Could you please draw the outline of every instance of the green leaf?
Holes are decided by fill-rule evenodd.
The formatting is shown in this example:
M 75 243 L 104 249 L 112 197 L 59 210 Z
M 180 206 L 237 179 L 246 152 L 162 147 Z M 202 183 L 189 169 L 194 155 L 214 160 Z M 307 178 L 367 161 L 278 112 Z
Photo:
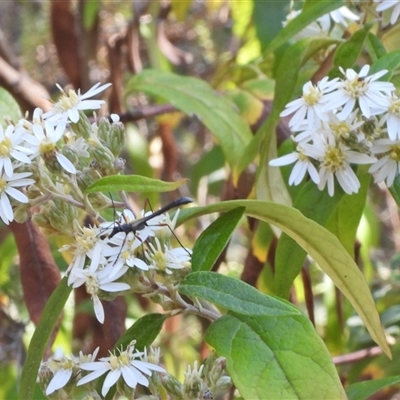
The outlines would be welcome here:
M 130 192 L 163 192 L 172 191 L 178 188 L 187 182 L 189 180 L 184 179 L 174 182 L 167 182 L 138 175 L 116 175 L 112 176 L 108 176 L 101 179 L 90 185 L 85 192 L 88 193 L 101 191 L 108 192 L 113 192 L 122 190 Z
M 361 29 L 356 31 L 348 40 L 341 44 L 340 44 L 335 53 L 334 61 L 334 65 L 337 67 L 341 66 L 344 69 L 353 67 L 358 58 L 361 53 L 365 41 L 369 33 L 369 31 L 372 27 L 372 24 L 367 24 Z
M 274 225 L 282 230 L 298 243 L 318 264 L 323 271 L 331 278 L 334 283 L 348 299 L 366 326 L 374 341 L 378 344 L 390 358 L 391 353 L 384 334 L 376 307 L 365 278 L 354 261 L 336 237 L 317 223 L 307 218 L 300 212 L 293 208 L 271 202 L 251 200 L 235 200 L 210 205 L 205 207 L 190 208 L 180 211 L 180 223 L 188 219 L 215 212 L 225 212 L 238 207 L 246 207 L 245 214 L 262 220 Z
M 28 348 L 27 356 L 22 371 L 20 385 L 19 400 L 28 400 L 33 399 L 38 370 L 48 341 L 52 332 L 70 294 L 72 287 L 67 285 L 67 278 L 63 278 L 58 286 L 51 295 L 44 309 L 39 323 L 36 328 Z
M 230 313 L 215 321 L 206 332 L 206 342 L 214 348 L 218 355 L 226 357 L 227 361 L 227 369 L 235 385 L 244 399 L 252 400 L 299 399 L 347 399 L 329 354 L 323 342 L 308 319 L 303 315 L 290 315 L 277 317 L 259 316 L 252 316 Z
M 244 207 L 239 207 L 221 216 L 215 221 L 205 230 L 202 233 L 197 240 L 193 249 L 192 262 L 192 271 L 206 271 L 211 270 L 220 255 L 227 244 L 234 229 L 242 216 L 244 211 Z
M 373 62 L 375 63 L 376 61 L 387 53 L 385 48 L 383 44 L 379 38 L 375 35 L 373 33 L 369 32 L 366 39 L 365 45 L 370 56 Z
M 245 315 L 254 316 L 262 316 L 279 317 L 291 315 L 299 316 L 303 314 L 295 307 L 287 301 L 276 297 L 264 295 L 253 287 L 237 279 L 222 275 L 216 272 L 206 271 L 190 273 L 181 283 L 179 287 L 179 292 L 188 296 L 193 296 L 201 298 L 225 309 Z
M 0 123 L 4 129 L 6 125 L 3 117 L 9 117 L 13 122 L 17 122 L 21 117 L 21 113 L 19 105 L 9 92 L 4 89 L 5 88 L 0 87 L 0 114 L 2 117 Z
M 337 373 L 325 346 L 308 319 L 294 306 L 287 301 L 263 294 L 251 286 L 239 280 L 221 275 L 215 272 L 194 272 L 186 277 L 180 286 L 179 291 L 188 296 L 195 296 L 211 302 L 230 311 L 229 313 L 212 324 L 206 334 L 206 341 L 215 348 L 218 354 L 227 358 L 227 367 L 231 377 L 245 399 L 310 398 L 345 398 Z
M 375 73 L 384 69 L 388 69 L 389 73 L 383 76 L 385 80 L 390 80 L 392 76 L 394 71 L 400 64 L 400 50 L 398 50 L 386 54 L 384 55 L 377 61 L 372 65 L 370 69 L 369 74 Z
M 291 237 L 284 232 L 279 238 L 275 256 L 275 273 L 274 282 L 275 288 L 274 293 L 284 298 L 288 298 L 291 287 L 295 278 L 301 270 L 306 256 L 306 251 Z M 304 215 L 321 225 L 324 225 L 333 213 L 343 195 L 343 191 L 336 189 L 333 198 L 325 191 L 320 191 L 313 182 L 309 181 L 303 187 L 295 201 L 294 208 L 298 209 Z
M 368 398 L 380 390 L 386 387 L 400 383 L 400 376 L 392 376 L 384 378 L 371 380 L 367 381 L 359 382 L 349 385 L 346 389 L 346 393 L 349 400 L 364 400 Z
M 164 322 L 167 318 L 167 315 L 152 313 L 154 314 L 148 314 L 137 320 L 119 339 L 115 345 L 114 349 L 125 348 L 134 340 L 136 341 L 135 346 L 138 350 L 143 351 L 144 348 L 150 346 L 156 338 L 162 328 Z
M 196 115 L 219 141 L 223 150 L 227 161 L 231 165 L 235 165 L 244 147 L 251 140 L 252 134 L 248 126 L 233 108 L 232 103 L 223 97 L 217 95 L 207 83 L 196 78 L 188 77 L 184 77 L 168 72 L 153 70 L 146 70 L 130 79 L 127 86 L 126 92 L 130 94 L 136 91 L 140 91 L 160 97 L 166 100 L 180 110 L 189 115 Z
M 344 5 L 343 0 L 332 0 L 328 2 L 327 1 L 313 2 L 295 18 L 289 22 L 269 44 L 265 49 L 264 54 L 271 52 L 277 49 L 284 44 L 296 34 L 300 32 L 304 28 L 321 16 L 330 12 Z
M 399 208 L 400 206 L 400 175 L 398 174 L 397 174 L 392 185 L 389 189 L 389 190 Z

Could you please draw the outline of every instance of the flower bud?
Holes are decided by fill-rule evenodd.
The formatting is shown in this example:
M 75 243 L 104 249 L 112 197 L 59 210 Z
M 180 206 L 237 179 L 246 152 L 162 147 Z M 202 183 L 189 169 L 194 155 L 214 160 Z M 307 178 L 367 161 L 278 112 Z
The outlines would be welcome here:
M 70 122 L 69 126 L 70 126 L 71 130 L 78 136 L 88 139 L 92 131 L 92 127 L 88 118 L 83 111 L 79 110 L 79 119 L 77 123 Z
M 116 158 L 117 158 L 123 149 L 125 142 L 125 136 L 124 127 L 121 122 L 117 121 L 110 122 L 108 118 L 103 118 L 100 119 L 98 127 L 98 137 L 107 144 L 107 146 Z
M 115 158 L 111 151 L 106 147 L 98 140 L 93 136 L 88 139 L 89 148 L 89 152 L 93 158 L 97 161 L 102 168 L 108 171 L 114 171 L 114 162 Z
M 182 391 L 183 385 L 174 377 L 172 375 L 166 374 L 161 378 L 163 387 L 165 388 L 167 392 L 170 396 L 171 397 L 175 399 L 184 399 L 182 395 Z
M 70 161 L 75 165 L 73 166 L 77 166 L 80 160 L 79 159 L 79 155 L 77 151 L 74 147 L 73 145 L 67 144 L 65 145 L 64 145 L 61 151 L 62 154 Z

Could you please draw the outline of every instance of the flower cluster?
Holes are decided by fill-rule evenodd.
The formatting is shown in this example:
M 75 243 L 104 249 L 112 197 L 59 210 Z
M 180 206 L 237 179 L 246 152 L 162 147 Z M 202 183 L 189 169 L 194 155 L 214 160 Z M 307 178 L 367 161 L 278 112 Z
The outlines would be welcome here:
M 103 223 L 98 227 L 84 228 L 77 226 L 74 242 L 61 248 L 60 251 L 69 251 L 74 255 L 71 263 L 67 271 L 68 277 L 68 284 L 75 288 L 85 285 L 87 293 L 91 295 L 93 301 L 95 314 L 99 322 L 103 323 L 105 318 L 103 306 L 99 297 L 107 299 L 110 295 L 132 290 L 143 292 L 153 292 L 153 282 L 156 274 L 169 276 L 173 279 L 173 271 L 190 268 L 191 250 L 182 247 L 170 248 L 169 241 L 179 213 L 179 209 L 172 220 L 165 213 L 151 219 L 137 230 L 133 229 L 127 233 L 122 230 L 111 236 L 110 229 L 115 230 L 115 227 L 128 226 L 148 215 L 143 210 L 137 221 L 131 210 L 125 210 L 116 221 Z M 131 284 L 120 281 L 124 279 L 129 280 L 129 276 L 133 277 Z
M 289 185 L 297 185 L 302 182 L 307 173 L 321 191 L 327 186 L 329 195 L 333 196 L 335 177 L 346 194 L 357 193 L 360 187 L 359 181 L 352 167 L 359 164 L 372 164 L 368 171 L 374 175 L 375 183 L 386 181 L 388 188 L 392 185 L 395 177 L 400 170 L 400 99 L 396 96 L 394 84 L 377 80 L 388 72 L 384 70 L 368 75 L 370 67 L 366 64 L 358 73 L 352 69 L 342 70 L 343 78 L 330 80 L 326 77 L 314 85 L 308 81 L 303 87 L 302 97 L 289 103 L 280 116 L 294 115 L 290 118 L 289 126 L 294 133 L 293 138 L 296 144 L 296 151 L 269 162 L 271 166 L 281 166 L 295 163 L 289 179 Z
M 107 373 L 107 375 L 103 383 L 101 392 L 102 396 L 106 396 L 111 387 L 117 384 L 125 385 L 129 388 L 130 394 L 129 398 L 133 398 L 134 391 L 138 384 L 148 388 L 150 383 L 148 376 L 152 379 L 153 372 L 166 373 L 165 369 L 159 366 L 159 349 L 151 349 L 152 354 L 158 355 L 152 358 L 151 362 L 147 356 L 147 351 L 139 352 L 135 347 L 135 342 L 131 342 L 128 346 L 126 350 L 121 349 L 114 352 L 110 352 L 110 356 L 101 358 L 97 362 L 96 359 L 99 348 L 96 349 L 93 354 L 85 355 L 80 352 L 79 357 L 56 356 L 42 363 L 39 373 L 39 380 L 45 394 L 50 396 L 56 393 L 67 398 L 74 398 L 74 392 L 78 386 L 85 386 L 90 395 L 93 396 L 95 387 L 92 381 Z
M 78 122 L 80 118 L 79 110 L 98 109 L 104 102 L 100 100 L 86 100 L 90 97 L 106 89 L 110 84 L 103 85 L 97 84 L 84 95 L 70 91 L 69 95 L 63 94 L 58 102 L 54 104 L 52 110 L 46 113 L 38 108 L 33 112 L 32 121 L 22 118 L 16 123 L 10 123 L 3 129 L 0 125 L 0 218 L 6 225 L 15 219 L 14 210 L 16 206 L 20 206 L 30 202 L 29 194 L 23 191 L 24 187 L 35 184 L 37 189 L 49 195 L 49 188 L 44 189 L 42 183 L 48 175 L 57 174 L 59 183 L 66 179 L 70 173 L 74 175 L 78 173 L 73 155 L 81 153 L 88 156 L 85 144 L 75 138 L 73 134 L 67 132 L 66 126 L 68 122 Z

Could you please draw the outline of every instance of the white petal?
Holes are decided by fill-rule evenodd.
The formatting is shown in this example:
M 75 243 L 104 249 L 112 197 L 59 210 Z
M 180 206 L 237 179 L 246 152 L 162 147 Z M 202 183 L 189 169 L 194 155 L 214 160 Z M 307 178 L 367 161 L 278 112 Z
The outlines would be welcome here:
M 76 169 L 74 165 L 62 154 L 58 152 L 57 151 L 56 156 L 57 160 L 64 169 L 68 172 L 74 174 L 76 174 Z
M 2 193 L 0 199 L 0 207 L 2 210 L 4 214 L 4 215 L 8 221 L 13 221 L 14 217 L 12 208 L 9 200 L 6 194 L 4 193 Z M 5 223 L 8 224 L 3 218 L 2 218 Z
M 96 317 L 99 322 L 103 324 L 105 319 L 104 310 L 103 306 L 98 296 L 93 296 L 92 301 L 93 299 L 93 304 Z
M 18 190 L 10 186 L 6 188 L 5 191 L 8 195 L 12 197 L 16 200 L 22 203 L 28 203 L 29 201 L 28 197 L 24 194 Z
M 72 371 L 71 369 L 65 370 L 66 369 L 61 369 L 56 372 L 56 373 L 50 382 L 46 390 L 46 395 L 50 395 L 51 394 L 55 391 L 63 387 L 67 384 L 70 379 L 72 375 Z

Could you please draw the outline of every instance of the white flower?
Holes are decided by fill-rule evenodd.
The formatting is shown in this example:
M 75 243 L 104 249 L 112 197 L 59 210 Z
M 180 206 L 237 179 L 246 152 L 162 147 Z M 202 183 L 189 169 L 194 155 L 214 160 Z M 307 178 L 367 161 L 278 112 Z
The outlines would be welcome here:
M 73 375 L 77 373 L 78 369 L 78 366 L 76 362 L 73 358 L 61 357 L 59 358 L 52 358 L 42 364 L 42 366 L 48 367 L 54 375 L 47 387 L 45 392 L 47 396 L 51 395 L 54 392 L 64 387 L 70 380 Z
M 386 122 L 387 129 L 389 138 L 393 141 L 400 139 L 400 100 L 393 92 L 389 98 L 389 105 L 386 112 L 383 116 L 381 120 L 382 123 Z
M 400 15 L 400 3 L 399 1 L 389 0 L 374 0 L 375 3 L 379 2 L 380 4 L 376 6 L 376 11 L 380 12 L 388 9 L 392 7 L 395 7 L 392 13 L 390 18 L 390 22 L 392 25 L 396 22 Z
M 0 217 L 3 221 L 7 225 L 14 220 L 14 216 L 10 200 L 8 197 L 9 196 L 21 203 L 28 203 L 29 201 L 28 197 L 25 194 L 15 188 L 26 186 L 36 182 L 32 179 L 28 179 L 26 178 L 32 174 L 29 172 L 24 172 L 20 173 L 15 173 L 10 177 L 4 173 L 0 175 Z
M 60 99 L 53 105 L 53 109 L 43 115 L 43 119 L 57 123 L 61 122 L 65 123 L 69 121 L 75 123 L 79 121 L 79 110 L 92 110 L 99 109 L 104 102 L 101 100 L 88 100 L 89 98 L 94 96 L 108 88 L 112 84 L 105 84 L 101 86 L 97 82 L 90 90 L 81 96 L 79 89 L 77 93 L 73 90 L 69 90 L 68 95 L 58 84 L 57 86 L 62 93 Z
M 108 266 L 95 272 L 85 269 L 74 270 L 74 281 L 71 287 L 76 288 L 84 284 L 85 284 L 87 293 L 90 294 L 93 302 L 95 314 L 97 319 L 100 323 L 104 323 L 104 318 L 105 318 L 103 306 L 98 295 L 100 291 L 110 292 L 112 293 L 125 291 L 130 289 L 130 287 L 127 283 L 119 282 L 113 282 L 118 279 L 127 271 L 128 267 L 120 267 L 117 273 L 115 273 L 111 276 L 113 265 L 109 264 Z
M 66 245 L 59 249 L 60 252 L 69 251 L 73 253 L 74 255 L 73 259 L 66 272 L 69 273 L 68 284 L 72 285 L 75 278 L 75 271 L 83 269 L 85 265 L 86 256 L 90 259 L 89 271 L 93 272 L 98 269 L 99 264 L 103 264 L 106 262 L 104 254 L 103 254 L 108 247 L 106 242 L 103 241 L 100 237 L 100 232 L 99 228 L 87 227 L 79 227 L 79 231 L 75 233 L 75 240 L 73 243 Z
M 323 95 L 334 89 L 337 81 L 337 79 L 329 82 L 327 76 L 315 85 L 310 82 L 305 83 L 303 86 L 303 92 L 302 97 L 287 104 L 285 110 L 281 112 L 280 116 L 284 117 L 294 113 L 294 114 L 289 123 L 290 128 L 295 131 L 301 130 L 305 124 L 307 120 L 308 129 L 312 129 L 320 126 L 320 121 L 329 121 L 325 111 L 323 111 L 325 104 L 324 97 Z
M 368 76 L 370 65 L 364 65 L 358 74 L 352 69 L 347 69 L 346 72 L 340 67 L 341 72 L 345 75 L 345 79 L 337 83 L 336 90 L 325 95 L 325 105 L 324 110 L 329 111 L 343 107 L 337 115 L 339 119 L 344 120 L 351 114 L 357 102 L 363 116 L 369 119 L 371 115 L 375 115 L 381 113 L 386 110 L 389 103 L 387 97 L 382 93 L 389 94 L 395 89 L 393 84 L 389 82 L 374 82 L 387 73 L 387 70 L 383 70 Z
M 373 157 L 350 150 L 335 140 L 333 134 L 326 137 L 322 136 L 315 136 L 313 145 L 304 145 L 304 150 L 305 154 L 321 162 L 319 171 L 320 181 L 318 188 L 322 191 L 328 184 L 328 192 L 331 197 L 334 193 L 334 178 L 335 176 L 344 191 L 348 194 L 357 193 L 360 187 L 359 180 L 349 164 L 368 164 L 377 161 Z
M 307 172 L 308 172 L 312 180 L 317 184 L 319 184 L 320 180 L 318 172 L 316 168 L 313 164 L 311 160 L 308 156 L 304 154 L 303 148 L 299 145 L 296 152 L 291 153 L 270 161 L 268 165 L 275 166 L 282 166 L 291 164 L 295 163 L 289 178 L 289 185 L 297 185 L 301 183 L 305 176 Z
M 149 242 L 149 249 L 146 253 L 146 257 L 155 269 L 159 270 L 164 271 L 168 274 L 172 274 L 172 270 L 185 268 L 190 267 L 191 251 L 185 248 L 179 247 L 173 249 L 169 249 L 167 245 L 164 244 L 164 248 L 162 248 L 161 244 L 158 238 L 156 236 L 155 241 L 156 246 Z
M 81 369 L 89 371 L 93 371 L 86 376 L 80 379 L 77 384 L 79 386 L 87 383 L 95 379 L 108 372 L 103 384 L 102 391 L 102 395 L 105 397 L 110 389 L 121 377 L 130 388 L 135 389 L 138 383 L 148 388 L 149 382 L 145 375 L 151 376 L 153 370 L 154 371 L 165 373 L 165 369 L 157 365 L 139 360 L 143 353 L 136 351 L 134 354 L 134 342 L 132 342 L 125 351 L 119 350 L 118 349 L 119 355 L 115 353 L 110 353 L 110 357 L 101 358 L 98 362 L 81 363 Z
M 76 174 L 76 168 L 59 150 L 56 143 L 61 139 L 64 134 L 65 128 L 65 123 L 60 123 L 55 127 L 47 121 L 45 121 L 45 130 L 42 125 L 38 124 L 33 125 L 32 129 L 35 136 L 30 141 L 30 145 L 32 149 L 43 157 L 46 161 L 50 161 L 56 158 L 58 162 L 64 170 L 72 174 Z
M 391 187 L 397 174 L 400 173 L 400 141 L 393 141 L 389 139 L 379 139 L 373 142 L 372 149 L 373 154 L 380 154 L 380 157 L 377 162 L 372 165 L 369 169 L 369 172 L 374 175 L 374 180 L 376 184 L 385 180 L 387 187 Z
M 28 134 L 22 129 L 17 129 L 12 125 L 8 125 L 5 132 L 0 124 L 0 173 L 5 172 L 8 176 L 12 176 L 14 170 L 13 159 L 22 162 L 20 163 L 31 164 L 31 159 L 26 155 L 33 153 L 30 149 L 23 145 Z

